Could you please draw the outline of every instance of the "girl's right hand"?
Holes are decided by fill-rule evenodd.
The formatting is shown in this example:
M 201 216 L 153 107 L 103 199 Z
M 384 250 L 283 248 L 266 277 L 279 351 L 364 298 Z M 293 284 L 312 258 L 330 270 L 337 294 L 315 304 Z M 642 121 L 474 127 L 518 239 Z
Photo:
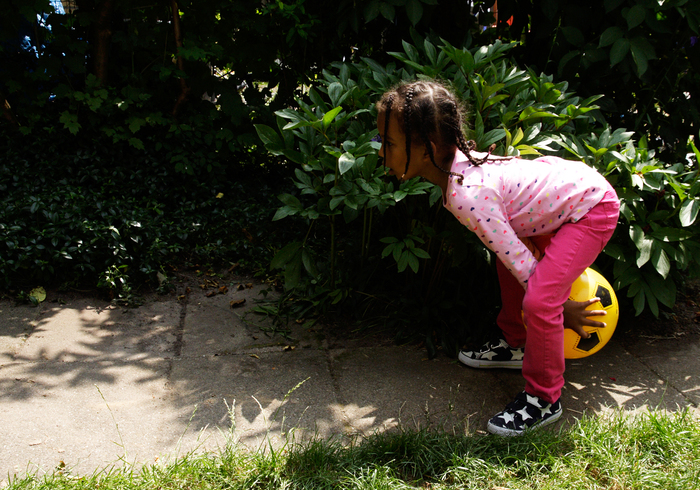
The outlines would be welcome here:
M 605 323 L 590 319 L 591 316 L 603 316 L 607 314 L 605 310 L 586 310 L 585 308 L 601 300 L 598 298 L 594 298 L 581 302 L 571 300 L 567 300 L 563 305 L 564 323 L 564 328 L 568 328 L 573 330 L 584 339 L 590 338 L 590 334 L 584 330 L 584 326 L 601 328 L 605 327 Z

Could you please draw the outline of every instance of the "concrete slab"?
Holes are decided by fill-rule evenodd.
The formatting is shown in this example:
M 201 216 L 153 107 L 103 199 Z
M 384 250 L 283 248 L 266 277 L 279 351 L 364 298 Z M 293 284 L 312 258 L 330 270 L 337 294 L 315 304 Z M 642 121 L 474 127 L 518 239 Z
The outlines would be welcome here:
M 636 355 L 625 349 L 620 342 L 613 340 L 601 350 L 592 356 L 578 360 L 568 360 L 565 375 L 567 382 L 563 392 L 563 405 L 570 411 L 581 413 L 591 410 L 596 413 L 604 412 L 614 408 L 622 408 L 628 411 L 659 409 L 673 411 L 692 405 L 684 394 L 647 367 Z
M 152 302 L 139 309 L 117 307 L 100 301 L 81 299 L 61 306 L 44 305 L 34 323 L 34 328 L 15 356 L 15 360 L 34 361 L 44 361 L 49 360 L 65 362 L 71 362 L 111 360 L 127 360 L 133 358 L 143 358 L 154 355 L 162 355 L 172 350 L 179 321 L 179 308 L 171 303 Z
M 15 305 L 10 301 L 6 300 L 0 300 L 0 363 L 12 360 L 35 327 L 36 318 L 39 314 L 39 310 L 33 306 Z
M 191 286 L 189 294 L 149 298 L 140 308 L 127 308 L 89 299 L 76 299 L 66 304 L 46 303 L 37 308 L 0 302 L 0 488 L 9 474 L 50 470 L 64 463 L 76 473 L 89 474 L 112 464 L 164 462 L 191 451 L 213 450 L 231 440 L 255 449 L 310 437 L 340 436 L 347 439 L 395 428 L 439 428 L 457 433 L 483 431 L 487 420 L 512 400 L 525 384 L 519 370 L 473 370 L 443 356 L 428 361 L 425 350 L 415 346 L 397 346 L 380 339 L 354 339 L 321 325 L 310 331 L 295 322 L 282 334 L 269 319 L 251 314 L 263 286 L 239 289 L 231 279 L 228 288 Z M 700 415 L 700 343 L 665 341 L 627 345 L 614 341 L 590 358 L 568 361 L 562 401 L 567 421 L 576 421 L 584 412 L 599 413 L 618 407 L 631 411 L 659 408 L 670 410 L 689 407 Z M 247 300 L 241 306 L 231 307 L 231 301 Z
M 283 331 L 273 323 L 272 318 L 254 313 L 254 308 L 262 298 L 260 293 L 263 288 L 259 283 L 239 290 L 234 287 L 228 288 L 226 293 L 207 296 L 211 291 L 192 291 L 187 304 L 187 311 L 184 321 L 181 356 L 186 357 L 219 354 L 223 355 L 236 353 L 246 349 L 283 348 L 290 345 L 303 347 L 318 343 L 313 335 L 295 322 L 291 322 Z
M 43 362 L 40 370 L 35 363 L 13 363 L 0 366 L 0 375 L 8 388 L 0 397 L 0 470 L 4 475 L 36 470 L 41 474 L 63 464 L 75 472 L 91 474 L 95 469 L 118 463 L 121 457 L 130 462 L 152 462 L 158 454 L 171 448 L 171 438 L 175 428 L 164 424 L 163 415 L 169 408 L 162 403 L 164 394 L 163 381 L 169 366 L 163 361 L 148 360 L 138 364 L 106 361 L 82 363 L 76 376 L 75 364 L 57 361 Z
M 683 339 L 666 339 L 650 338 L 628 347 L 633 358 L 659 379 L 655 382 L 669 390 L 675 390 L 682 394 L 686 404 L 690 403 L 696 406 L 700 405 L 700 346 L 695 342 L 689 342 Z
M 444 357 L 428 360 L 425 350 L 414 346 L 383 346 L 358 349 L 338 349 L 330 352 L 333 363 L 334 377 L 339 395 L 339 404 L 336 409 L 343 416 L 346 433 L 363 435 L 398 427 L 409 429 L 429 429 L 440 428 L 457 433 L 464 433 L 468 428 L 483 427 L 482 421 L 493 415 L 493 406 L 505 406 L 506 398 L 494 400 L 493 393 L 500 390 L 502 380 L 522 384 L 519 371 L 500 370 L 475 370 L 464 367 L 455 360 Z

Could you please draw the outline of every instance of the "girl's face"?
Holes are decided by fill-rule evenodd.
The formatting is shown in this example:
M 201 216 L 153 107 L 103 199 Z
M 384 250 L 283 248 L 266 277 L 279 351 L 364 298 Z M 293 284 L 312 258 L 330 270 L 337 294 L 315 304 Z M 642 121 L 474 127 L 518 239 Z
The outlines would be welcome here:
M 406 150 L 406 135 L 401 131 L 399 122 L 395 112 L 391 112 L 387 134 L 384 134 L 385 126 L 385 112 L 379 112 L 377 120 L 377 125 L 381 139 L 382 145 L 379 151 L 379 156 L 383 158 L 389 175 L 394 175 L 401 181 L 406 180 L 418 176 L 424 176 L 426 160 L 431 167 L 432 167 L 427 151 L 423 145 L 418 145 L 412 140 L 410 160 L 408 171 L 404 174 L 406 166 L 407 157 Z

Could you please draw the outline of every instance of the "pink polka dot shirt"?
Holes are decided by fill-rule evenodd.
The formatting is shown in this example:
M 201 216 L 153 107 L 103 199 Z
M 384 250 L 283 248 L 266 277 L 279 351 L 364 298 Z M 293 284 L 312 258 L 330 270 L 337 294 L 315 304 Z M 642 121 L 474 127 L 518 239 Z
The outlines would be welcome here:
M 537 264 L 537 260 L 520 238 L 551 234 L 566 222 L 576 222 L 601 200 L 609 187 L 604 177 L 583 162 L 567 160 L 551 156 L 542 157 L 535 160 L 525 160 L 516 158 L 485 163 L 480 166 L 473 166 L 464 154 L 458 150 L 450 170 L 465 177 L 461 186 L 456 177 L 450 177 L 443 205 L 463 224 L 476 234 L 487 247 L 491 249 L 525 288 Z

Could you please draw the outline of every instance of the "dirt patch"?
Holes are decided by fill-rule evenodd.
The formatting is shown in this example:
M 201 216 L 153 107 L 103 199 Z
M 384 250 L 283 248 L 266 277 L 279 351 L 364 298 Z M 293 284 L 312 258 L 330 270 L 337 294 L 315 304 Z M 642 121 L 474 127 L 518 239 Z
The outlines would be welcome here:
M 672 310 L 662 311 L 657 319 L 648 311 L 637 317 L 631 314 L 624 318 L 621 318 L 616 332 L 615 337 L 625 344 L 632 344 L 642 341 L 646 342 L 676 340 L 685 342 L 700 339 L 700 280 L 688 281 L 683 291 L 678 292 L 676 304 Z

